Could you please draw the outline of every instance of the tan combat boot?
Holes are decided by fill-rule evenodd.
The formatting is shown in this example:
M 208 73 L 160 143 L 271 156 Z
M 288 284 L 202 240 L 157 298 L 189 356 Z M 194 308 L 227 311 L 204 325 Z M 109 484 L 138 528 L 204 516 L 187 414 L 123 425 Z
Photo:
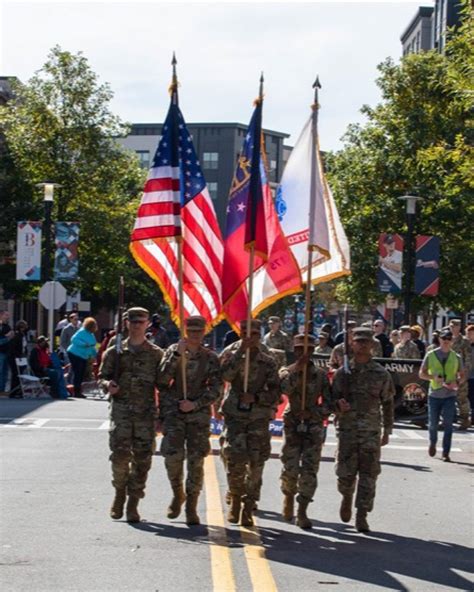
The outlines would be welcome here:
M 340 511 L 340 517 L 342 522 L 346 523 L 350 522 L 352 515 L 352 495 L 344 495 L 341 502 Z
M 303 529 L 312 529 L 312 522 L 308 517 L 306 513 L 309 502 L 307 501 L 300 501 L 298 504 L 298 508 L 296 521 L 296 525 Z
M 131 495 L 128 499 L 126 510 L 126 516 L 127 522 L 132 523 L 136 523 L 140 522 L 140 516 L 138 510 L 139 497 Z
M 126 498 L 126 493 L 125 489 L 116 489 L 115 497 L 114 498 L 113 503 L 110 510 L 110 518 L 117 520 L 123 517 L 123 511 Z
M 286 521 L 290 522 L 293 520 L 294 514 L 294 495 L 286 495 L 285 494 L 283 503 L 282 516 Z
M 241 497 L 236 495 L 231 495 L 230 505 L 227 516 L 228 521 L 232 523 L 236 524 L 240 521 L 241 505 Z
M 356 515 L 356 519 L 355 524 L 357 531 L 362 532 L 369 532 L 370 530 L 367 520 L 367 512 L 364 510 L 359 510 L 358 508 Z
M 185 509 L 186 519 L 186 524 L 189 526 L 196 525 L 200 525 L 200 519 L 197 513 L 197 509 L 198 497 L 197 495 L 188 495 L 186 501 Z
M 171 519 L 177 518 L 180 514 L 182 506 L 186 498 L 183 488 L 181 484 L 180 486 L 173 488 L 173 497 L 167 511 L 167 517 Z
M 246 527 L 250 527 L 254 525 L 253 515 L 253 510 L 255 502 L 252 500 L 246 499 L 243 505 L 241 519 L 241 525 Z

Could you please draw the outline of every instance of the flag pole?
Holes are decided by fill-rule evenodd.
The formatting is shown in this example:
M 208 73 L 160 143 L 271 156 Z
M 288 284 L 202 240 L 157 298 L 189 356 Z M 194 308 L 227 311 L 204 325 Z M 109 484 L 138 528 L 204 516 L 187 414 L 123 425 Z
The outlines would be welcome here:
M 309 228 L 308 253 L 308 266 L 305 290 L 305 322 L 304 345 L 304 356 L 308 354 L 309 340 L 309 330 L 311 307 L 311 292 L 312 272 L 313 254 L 314 246 L 311 242 L 312 236 L 311 225 L 314 224 L 315 216 L 317 173 L 316 169 L 317 161 L 318 114 L 319 107 L 318 96 L 318 92 L 321 87 L 318 75 L 313 85 L 314 91 L 314 102 L 312 106 L 312 145 L 311 166 L 310 189 Z M 304 413 L 306 405 L 307 383 L 307 363 L 303 365 L 302 384 L 301 409 Z M 301 421 L 303 424 L 304 420 L 302 417 Z
M 253 296 L 253 276 L 254 268 L 255 246 L 255 236 L 252 236 L 252 241 L 250 245 L 249 266 L 248 304 L 247 315 L 247 322 L 246 335 L 249 339 L 251 335 L 252 304 Z M 258 166 L 260 166 L 260 159 L 255 152 L 257 149 L 259 156 L 261 147 L 261 121 L 258 131 L 258 138 L 254 136 L 254 152 L 252 155 L 252 162 L 258 162 Z M 249 348 L 247 348 L 245 357 L 244 374 L 244 392 L 246 393 L 248 389 L 250 359 Z M 259 93 L 258 101 L 262 104 L 263 99 L 263 88 L 264 76 L 263 78 L 263 71 L 260 78 Z M 256 174 L 254 170 L 252 174 Z
M 179 312 L 180 338 L 184 339 L 185 335 L 184 326 L 184 288 L 183 290 L 184 281 L 182 247 L 182 235 L 177 238 L 178 281 Z M 172 81 L 170 89 L 172 99 L 172 103 L 178 106 L 178 83 L 176 67 L 177 63 L 175 52 L 173 52 L 172 65 Z M 187 399 L 186 361 L 186 355 L 184 354 L 181 358 L 181 373 L 183 393 L 183 398 Z M 178 141 L 178 138 L 174 137 L 175 141 Z

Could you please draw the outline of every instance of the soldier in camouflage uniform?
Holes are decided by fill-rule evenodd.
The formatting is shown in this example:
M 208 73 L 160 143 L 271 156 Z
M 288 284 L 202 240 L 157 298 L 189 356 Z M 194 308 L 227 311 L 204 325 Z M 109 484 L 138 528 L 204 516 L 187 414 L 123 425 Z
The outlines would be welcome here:
M 127 522 L 139 522 L 138 505 L 139 499 L 143 497 L 148 473 L 151 466 L 155 440 L 155 387 L 158 383 L 159 367 L 163 353 L 161 349 L 146 340 L 145 334 L 149 319 L 149 311 L 136 307 L 128 310 L 126 323 L 129 331 L 129 337 L 122 342 L 121 354 L 113 347 L 108 348 L 104 354 L 99 373 L 101 387 L 110 394 L 110 422 L 109 441 L 111 452 L 110 458 L 112 465 L 112 483 L 116 491 L 110 514 L 113 519 L 120 519 L 122 515 L 127 493 L 128 497 L 126 512 Z M 118 380 L 115 382 L 115 370 L 118 363 Z
M 205 319 L 200 316 L 192 316 L 185 320 L 186 338 L 168 348 L 162 360 L 159 384 L 160 388 L 160 417 L 162 424 L 163 437 L 161 447 L 169 480 L 173 491 L 173 498 L 168 509 L 167 518 L 175 518 L 179 516 L 182 505 L 186 499 L 185 515 L 187 525 L 198 525 L 200 521 L 197 511 L 198 498 L 203 485 L 204 461 L 210 450 L 210 429 L 211 405 L 219 397 L 222 384 L 218 355 L 201 345 L 205 332 Z M 182 367 L 183 359 L 186 367 L 186 396 L 183 388 Z M 183 490 L 183 469 L 185 458 L 187 463 L 186 491 Z
M 466 376 L 469 376 L 471 371 L 471 345 L 469 340 L 461 334 L 461 319 L 451 319 L 449 325 L 450 330 L 453 334 L 452 350 L 459 355 L 462 361 L 464 371 Z M 471 425 L 471 410 L 468 393 L 468 382 L 464 381 L 459 386 L 457 394 L 457 400 L 459 412 L 460 429 L 467 430 Z
M 329 335 L 328 334 L 324 332 L 320 332 L 319 335 L 319 341 L 318 345 L 314 348 L 314 353 L 323 354 L 331 354 L 333 348 L 331 348 L 328 344 Z
M 223 379 L 231 384 L 225 396 L 221 409 L 225 419 L 225 438 L 223 447 L 229 490 L 231 497 L 228 519 L 232 524 L 240 521 L 243 526 L 253 526 L 253 510 L 259 494 L 265 461 L 270 457 L 271 447 L 269 424 L 279 397 L 279 379 L 275 360 L 260 350 L 260 335 L 261 321 L 251 320 L 251 336 L 242 339 L 227 347 L 221 354 L 221 366 Z M 244 377 L 245 357 L 248 353 L 250 362 L 247 392 L 244 392 Z M 246 321 L 241 321 L 242 334 L 246 336 Z
M 268 322 L 270 330 L 263 338 L 263 344 L 272 349 L 277 350 L 281 350 L 285 352 L 287 356 L 293 352 L 293 346 L 291 337 L 286 333 L 280 329 L 281 323 L 280 317 L 276 316 L 270 316 Z
M 399 328 L 401 342 L 395 346 L 394 351 L 393 357 L 400 359 L 420 359 L 420 352 L 418 347 L 411 339 L 411 331 L 410 326 L 404 325 Z
M 339 410 L 337 431 L 338 445 L 336 460 L 336 470 L 338 489 L 343 497 L 340 510 L 340 515 L 343 522 L 349 522 L 352 514 L 352 500 L 358 476 L 357 491 L 355 505 L 357 509 L 356 520 L 356 529 L 361 532 L 368 532 L 367 513 L 373 509 L 377 477 L 380 472 L 380 459 L 381 447 L 388 443 L 394 420 L 394 399 L 395 389 L 389 373 L 379 364 L 373 361 L 371 356 L 372 334 L 371 330 L 363 328 L 354 329 L 353 343 L 354 357 L 350 364 L 351 373 L 346 375 L 343 368 L 336 371 L 332 385 L 333 394 L 338 400 L 337 405 Z
M 304 529 L 309 529 L 313 526 L 306 513 L 308 505 L 312 501 L 317 485 L 317 477 L 324 437 L 323 421 L 333 410 L 330 388 L 326 373 L 315 365 L 311 358 L 315 345 L 314 336 L 308 336 L 308 353 L 304 356 L 304 335 L 294 336 L 295 363 L 279 371 L 281 392 L 288 396 L 289 403 L 284 413 L 284 442 L 280 457 L 283 464 L 281 475 L 281 491 L 285 495 L 282 514 L 285 520 L 292 521 L 294 512 L 294 496 L 298 493 L 297 525 Z M 303 367 L 307 365 L 305 405 L 303 410 L 302 403 L 302 387 Z
M 329 361 L 329 367 L 336 369 L 342 367 L 343 363 L 344 355 L 344 343 L 342 342 L 336 345 L 333 349 L 330 356 Z M 348 351 L 349 358 L 352 358 L 353 353 L 352 348 L 353 331 L 356 326 L 355 321 L 348 321 L 348 331 L 349 353 Z

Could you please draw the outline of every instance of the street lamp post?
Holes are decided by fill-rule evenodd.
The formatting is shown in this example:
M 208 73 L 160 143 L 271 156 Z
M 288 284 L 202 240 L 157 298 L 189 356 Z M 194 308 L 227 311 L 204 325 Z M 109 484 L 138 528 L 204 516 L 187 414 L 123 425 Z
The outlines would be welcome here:
M 405 195 L 397 198 L 406 202 L 407 230 L 405 245 L 405 266 L 404 299 L 404 324 L 410 324 L 410 319 L 412 292 L 413 261 L 414 255 L 414 247 L 413 243 L 416 214 L 416 205 L 417 201 L 422 199 L 421 197 L 409 195 Z
M 52 216 L 52 210 L 54 198 L 54 189 L 62 186 L 56 183 L 45 182 L 43 183 L 38 183 L 36 186 L 44 190 L 44 196 L 43 200 L 44 204 L 44 240 L 43 263 L 43 270 L 42 275 L 45 282 L 52 280 L 52 266 L 51 262 L 52 244 L 51 238 Z M 48 323 L 48 331 L 50 340 L 51 348 L 54 349 L 54 334 L 53 330 L 54 310 L 49 310 Z

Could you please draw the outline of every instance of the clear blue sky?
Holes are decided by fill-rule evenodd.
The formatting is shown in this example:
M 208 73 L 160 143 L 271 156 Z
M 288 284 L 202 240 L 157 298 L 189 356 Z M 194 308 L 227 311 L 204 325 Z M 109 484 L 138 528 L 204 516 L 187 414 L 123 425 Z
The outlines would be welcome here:
M 181 105 L 187 122 L 223 121 L 248 122 L 262 69 L 265 75 L 264 127 L 292 134 L 288 144 L 294 144 L 308 114 L 312 98 L 311 86 L 318 72 L 323 87 L 320 96 L 320 137 L 323 150 L 341 148 L 340 138 L 350 122 L 362 121 L 359 110 L 364 103 L 374 105 L 380 98 L 375 82 L 377 65 L 389 55 L 398 61 L 401 54 L 400 36 L 420 5 L 429 5 L 433 2 L 381 2 L 245 3 L 77 2 L 29 2 L 4 0 L 1 9 L 1 38 L 0 75 L 14 75 L 26 81 L 44 63 L 49 49 L 56 44 L 73 52 L 82 51 L 102 81 L 109 81 L 115 94 L 112 106 L 115 113 L 130 122 L 162 122 L 166 112 L 172 50 L 177 52 Z

